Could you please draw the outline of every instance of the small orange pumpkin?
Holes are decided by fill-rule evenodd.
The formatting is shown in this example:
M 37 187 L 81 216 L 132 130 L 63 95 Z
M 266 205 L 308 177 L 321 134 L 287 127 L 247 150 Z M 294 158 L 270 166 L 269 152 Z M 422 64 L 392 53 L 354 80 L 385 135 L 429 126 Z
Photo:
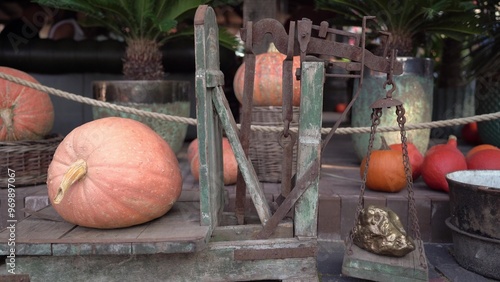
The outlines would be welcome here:
M 255 63 L 255 73 L 254 80 L 253 103 L 254 106 L 282 106 L 282 82 L 283 62 L 287 56 L 280 53 L 275 49 L 270 48 L 269 52 L 257 55 L 256 54 Z M 236 98 L 242 103 L 243 99 L 244 80 L 245 72 L 245 62 L 238 69 L 234 78 L 233 85 Z M 293 59 L 293 65 L 292 70 L 294 78 L 293 79 L 293 106 L 300 106 L 300 82 L 296 79 L 295 74 L 296 69 L 300 68 L 300 57 L 296 55 Z
M 127 227 L 143 223 L 159 217 L 168 212 L 180 195 L 182 186 L 182 176 L 176 156 L 166 141 L 165 141 L 149 127 L 135 120 L 116 117 L 110 117 L 92 121 L 78 127 L 69 133 L 59 145 L 49 166 L 47 184 L 49 198 L 54 208 L 62 218 L 71 223 L 83 226 L 103 229 Z
M 413 143 L 409 142 L 407 142 L 407 150 L 412 172 L 412 177 L 413 181 L 417 180 L 420 177 L 421 173 L 422 166 L 424 159 L 423 155 L 422 155 L 418 149 Z M 402 143 L 398 143 L 396 144 L 392 144 L 389 146 L 392 150 L 396 150 L 402 154 Z
M 0 141 L 36 140 L 41 139 L 52 130 L 54 119 L 54 109 L 50 97 L 46 93 L 2 79 L 0 82 Z M 34 83 L 39 83 L 36 79 L 22 71 L 6 67 L 0 67 L 0 72 L 14 76 Z
M 382 138 L 382 148 L 378 150 L 374 150 L 371 152 L 369 165 L 367 174 L 366 183 L 365 182 L 367 188 L 375 191 L 388 192 L 396 193 L 402 190 L 406 187 L 407 183 L 405 168 L 403 162 L 403 158 L 402 153 L 395 150 L 391 150 L 388 146 L 384 138 Z M 365 170 L 367 156 L 365 156 L 360 166 L 360 175 L 363 177 Z

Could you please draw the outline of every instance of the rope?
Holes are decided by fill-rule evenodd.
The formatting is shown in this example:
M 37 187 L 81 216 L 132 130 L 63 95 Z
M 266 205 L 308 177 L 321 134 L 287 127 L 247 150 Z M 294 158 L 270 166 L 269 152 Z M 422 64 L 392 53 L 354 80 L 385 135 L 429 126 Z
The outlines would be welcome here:
M 197 126 L 197 120 L 192 118 L 181 117 L 146 111 L 125 106 L 116 105 L 108 102 L 99 101 L 91 98 L 83 97 L 79 95 L 49 87 L 0 72 L 0 78 L 28 87 L 56 96 L 64 98 L 73 101 L 97 107 L 102 107 L 133 114 L 168 121 L 170 121 Z M 461 125 L 473 122 L 481 122 L 500 118 L 500 112 L 499 112 L 460 118 L 405 125 L 406 131 L 410 130 L 425 129 L 452 126 Z M 370 133 L 370 127 L 347 127 L 343 128 L 337 128 L 335 134 L 344 135 L 349 134 L 366 133 Z M 282 132 L 283 128 L 279 127 L 252 125 L 251 128 L 254 131 L 269 132 Z M 400 131 L 399 126 L 386 126 L 376 128 L 380 132 Z M 320 133 L 324 135 L 330 133 L 330 128 L 322 128 Z M 289 130 L 293 132 L 298 132 L 298 128 L 294 127 Z M 238 123 L 238 128 L 241 126 Z

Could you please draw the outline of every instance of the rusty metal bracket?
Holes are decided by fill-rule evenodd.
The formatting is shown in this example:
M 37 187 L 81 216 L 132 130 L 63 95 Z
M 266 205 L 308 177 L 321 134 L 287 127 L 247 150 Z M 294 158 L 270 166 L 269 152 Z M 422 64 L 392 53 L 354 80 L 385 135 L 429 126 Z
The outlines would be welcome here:
M 245 42 L 246 54 L 253 57 L 244 62 L 254 63 L 255 57 L 251 50 L 263 42 L 265 35 L 271 35 L 274 44 L 279 52 L 287 55 L 283 65 L 284 101 L 283 118 L 285 122 L 289 122 L 289 91 L 292 68 L 291 56 L 300 55 L 301 63 L 307 60 L 311 55 L 318 56 L 324 55 L 329 58 L 336 57 L 348 59 L 350 62 L 335 62 L 334 64 L 354 73 L 330 76 L 338 76 L 359 78 L 359 87 L 358 92 L 349 104 L 347 110 L 343 113 L 344 117 L 358 95 L 362 86 L 363 76 L 365 67 L 375 71 L 383 72 L 391 75 L 397 75 L 403 73 L 402 63 L 396 61 L 394 57 L 386 58 L 387 51 L 384 56 L 377 56 L 365 49 L 366 37 L 366 22 L 376 17 L 368 16 L 363 18 L 361 35 L 340 30 L 329 27 L 327 22 L 322 22 L 318 25 L 314 25 L 309 19 L 303 19 L 290 24 L 289 35 L 281 23 L 273 19 L 264 19 L 255 23 L 249 22 L 241 32 L 242 38 Z M 283 201 L 274 214 L 267 222 L 256 238 L 262 239 L 268 238 L 278 224 L 285 216 L 319 173 L 321 160 L 317 159 L 296 182 L 295 187 Z M 330 40 L 329 34 L 348 36 L 355 39 L 355 45 Z M 245 96 L 253 89 L 253 77 L 248 72 L 252 66 L 247 65 L 245 79 Z M 243 117 L 250 115 L 251 106 L 244 103 L 253 103 L 247 97 L 243 104 Z M 323 143 L 323 147 L 327 144 L 339 124 L 338 122 L 332 129 Z M 300 80 L 300 69 L 294 74 Z M 317 37 L 313 36 L 313 30 L 319 31 Z M 390 34 L 385 33 L 389 40 L 391 39 Z M 284 132 L 286 137 L 287 130 L 285 126 Z M 293 176 L 291 183 L 297 178 Z M 314 57 L 317 61 L 319 57 Z M 248 117 L 245 122 L 249 121 Z

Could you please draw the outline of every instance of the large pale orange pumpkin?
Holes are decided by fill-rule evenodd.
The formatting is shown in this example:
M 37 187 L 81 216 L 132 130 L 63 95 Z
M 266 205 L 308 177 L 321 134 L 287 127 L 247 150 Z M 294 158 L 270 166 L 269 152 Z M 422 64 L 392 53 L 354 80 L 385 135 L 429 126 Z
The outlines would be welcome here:
M 182 186 L 182 178 L 178 162 L 175 154 L 167 143 L 149 127 L 137 121 L 124 118 L 110 117 L 92 121 L 76 128 L 66 136 L 57 149 L 48 170 L 47 186 L 50 200 L 54 208 L 66 221 L 82 226 L 107 229 L 126 227 L 146 222 L 159 217 L 168 212 L 180 195 Z
M 282 106 L 282 82 L 283 62 L 286 56 L 276 51 L 269 51 L 269 52 L 257 55 L 255 59 L 255 75 L 254 80 L 253 103 L 254 106 Z M 233 85 L 236 97 L 242 104 L 243 96 L 245 69 L 245 62 L 238 69 L 235 75 Z M 300 68 L 300 56 L 293 57 L 293 65 L 292 69 L 293 75 L 293 106 L 300 106 L 300 82 L 296 79 L 295 74 L 296 69 Z
M 41 139 L 52 130 L 54 119 L 54 111 L 52 103 L 48 94 L 25 86 L 2 79 L 0 79 L 0 141 L 36 140 Z M 0 72 L 14 76 L 34 83 L 38 83 L 33 77 L 19 70 L 6 67 L 0 67 Z

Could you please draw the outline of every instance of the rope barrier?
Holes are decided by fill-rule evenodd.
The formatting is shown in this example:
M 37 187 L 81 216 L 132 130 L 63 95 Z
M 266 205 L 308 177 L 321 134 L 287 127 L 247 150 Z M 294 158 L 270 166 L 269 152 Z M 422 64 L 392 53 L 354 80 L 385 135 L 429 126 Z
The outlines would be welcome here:
M 118 105 L 93 99 L 39 84 L 35 83 L 10 75 L 0 72 L 0 78 L 28 87 L 56 96 L 77 102 L 97 107 L 102 107 L 133 114 L 167 121 L 170 121 L 197 126 L 197 119 L 169 115 L 160 113 L 146 111 L 125 106 Z M 425 129 L 452 126 L 461 125 L 473 122 L 481 122 L 500 118 L 500 112 L 492 113 L 467 117 L 413 124 L 406 124 L 404 129 L 409 130 Z M 370 127 L 343 127 L 337 129 L 335 133 L 340 135 L 362 133 L 370 133 Z M 283 128 L 279 127 L 252 125 L 251 128 L 253 131 L 272 132 L 281 132 Z M 376 128 L 380 132 L 400 131 L 399 126 L 385 126 Z M 328 134 L 331 128 L 321 128 L 321 134 Z M 293 132 L 297 132 L 299 128 L 289 128 Z

